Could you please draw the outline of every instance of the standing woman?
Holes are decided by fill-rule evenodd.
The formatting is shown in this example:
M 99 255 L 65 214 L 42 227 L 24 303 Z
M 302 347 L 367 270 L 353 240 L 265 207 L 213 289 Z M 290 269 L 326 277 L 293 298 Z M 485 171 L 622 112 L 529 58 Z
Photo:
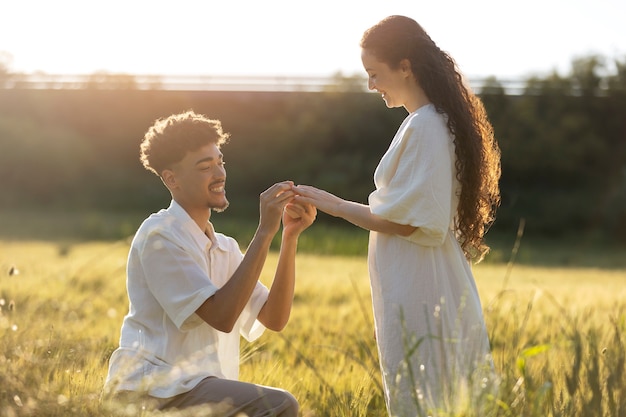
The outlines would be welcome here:
M 439 48 L 416 21 L 402 16 L 390 16 L 366 31 L 361 41 L 362 61 L 368 76 L 368 88 L 380 93 L 388 108 L 404 107 L 408 113 L 375 171 L 374 178 L 376 189 L 369 195 L 369 205 L 344 200 L 325 191 L 309 186 L 294 187 L 300 202 L 314 204 L 320 210 L 371 231 L 368 258 L 377 340 L 388 411 L 391 416 L 419 416 L 466 410 L 479 411 L 493 381 L 490 348 L 481 305 L 470 266 L 470 261 L 481 261 L 488 249 L 482 237 L 493 220 L 499 201 L 500 153 L 482 103 L 465 85 L 453 59 Z

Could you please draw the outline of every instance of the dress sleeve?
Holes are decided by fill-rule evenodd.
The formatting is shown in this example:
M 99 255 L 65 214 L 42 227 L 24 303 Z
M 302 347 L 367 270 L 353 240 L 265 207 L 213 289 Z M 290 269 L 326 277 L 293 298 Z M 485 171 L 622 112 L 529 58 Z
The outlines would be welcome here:
M 218 289 L 210 280 L 203 269 L 198 265 L 198 261 L 192 255 L 163 234 L 156 232 L 148 236 L 142 249 L 142 267 L 145 273 L 147 285 L 150 291 L 175 325 L 181 330 L 189 330 L 205 322 L 194 313 L 205 301 L 215 293 Z
M 437 114 L 429 115 L 424 113 L 423 117 L 415 117 L 409 122 L 404 130 L 399 132 L 400 138 L 390 148 L 381 161 L 376 173 L 375 180 L 377 188 L 369 197 L 370 208 L 373 213 L 396 223 L 407 224 L 417 227 L 416 232 L 404 238 L 416 243 L 427 246 L 437 246 L 443 243 L 450 227 L 452 203 L 452 193 L 454 169 L 454 146 L 443 116 Z

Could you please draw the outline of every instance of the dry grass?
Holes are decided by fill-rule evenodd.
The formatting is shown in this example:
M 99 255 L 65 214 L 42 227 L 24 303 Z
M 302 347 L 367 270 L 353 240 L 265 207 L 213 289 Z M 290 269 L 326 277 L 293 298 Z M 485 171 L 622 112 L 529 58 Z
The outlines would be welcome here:
M 550 416 L 626 416 L 625 334 L 626 330 L 626 271 L 615 269 L 533 267 L 516 265 L 510 270 L 506 264 L 482 264 L 474 268 L 491 336 L 497 370 L 502 378 L 501 390 L 488 415 L 541 417 Z M 0 416 L 93 416 L 126 415 L 123 410 L 116 414 L 102 408 L 98 401 L 110 353 L 116 347 L 121 320 L 127 309 L 124 268 L 129 242 L 76 244 L 0 241 Z M 297 295 L 289 327 L 280 334 L 268 332 L 257 342 L 244 345 L 241 379 L 288 389 L 300 400 L 303 416 L 370 417 L 385 416 L 377 359 L 365 258 L 299 254 Z M 268 260 L 268 271 L 277 262 L 274 253 Z M 261 278 L 268 283 L 270 273 Z

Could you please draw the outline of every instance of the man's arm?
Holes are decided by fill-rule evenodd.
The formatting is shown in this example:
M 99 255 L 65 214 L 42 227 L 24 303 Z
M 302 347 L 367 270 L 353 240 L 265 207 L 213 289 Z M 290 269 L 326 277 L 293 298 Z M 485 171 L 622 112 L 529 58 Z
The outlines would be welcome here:
M 272 239 L 280 227 L 281 216 L 284 208 L 294 195 L 291 190 L 292 182 L 283 182 L 274 185 L 260 195 L 260 220 L 259 225 L 241 263 L 227 283 L 211 296 L 196 310 L 196 314 L 212 327 L 223 332 L 230 332 L 251 296 L 259 278 L 269 250 Z
M 289 319 L 292 305 L 295 287 L 295 260 L 299 235 L 314 222 L 317 212 L 315 207 L 311 205 L 289 204 L 286 208 L 287 213 L 283 214 L 283 231 L 278 263 L 275 275 L 267 301 L 259 312 L 258 319 L 266 328 L 275 331 L 281 331 L 286 325 Z

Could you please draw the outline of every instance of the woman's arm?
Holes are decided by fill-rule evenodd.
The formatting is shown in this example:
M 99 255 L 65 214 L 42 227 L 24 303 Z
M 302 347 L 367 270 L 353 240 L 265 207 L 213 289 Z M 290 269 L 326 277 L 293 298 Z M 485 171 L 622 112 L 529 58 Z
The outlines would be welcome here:
M 340 217 L 353 224 L 367 230 L 403 236 L 411 235 L 416 229 L 416 227 L 409 225 L 395 223 L 385 219 L 372 213 L 369 206 L 355 202 L 345 200 L 330 193 L 311 186 L 301 185 L 292 188 L 296 194 L 294 201 L 301 203 L 311 204 L 317 207 L 319 210 L 335 217 Z

